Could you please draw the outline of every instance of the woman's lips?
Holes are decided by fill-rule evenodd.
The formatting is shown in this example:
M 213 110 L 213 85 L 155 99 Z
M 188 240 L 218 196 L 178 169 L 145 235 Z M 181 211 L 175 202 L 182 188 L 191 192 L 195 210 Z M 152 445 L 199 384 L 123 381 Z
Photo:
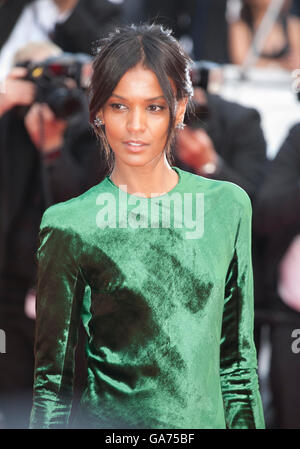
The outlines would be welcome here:
M 148 144 L 142 141 L 125 141 L 124 144 L 128 150 L 135 152 L 137 152 L 143 150 Z

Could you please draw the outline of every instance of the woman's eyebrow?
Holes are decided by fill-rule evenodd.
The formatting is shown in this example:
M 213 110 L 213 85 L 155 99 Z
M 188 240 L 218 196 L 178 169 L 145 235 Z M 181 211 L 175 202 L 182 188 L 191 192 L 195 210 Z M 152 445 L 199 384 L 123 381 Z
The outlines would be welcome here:
M 151 98 L 145 99 L 145 101 L 154 101 L 160 99 L 164 99 L 166 98 L 162 95 L 160 96 L 159 96 Z M 114 97 L 119 98 L 119 99 L 128 101 L 128 99 L 126 99 L 126 98 L 114 93 L 113 92 L 111 96 Z

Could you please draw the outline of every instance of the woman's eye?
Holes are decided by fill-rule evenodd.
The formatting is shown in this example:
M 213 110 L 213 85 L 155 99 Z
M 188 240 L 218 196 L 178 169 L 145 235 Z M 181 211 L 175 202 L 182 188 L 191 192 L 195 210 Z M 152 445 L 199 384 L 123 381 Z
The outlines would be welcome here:
M 152 112 L 158 112 L 163 110 L 164 108 L 165 110 L 165 107 L 160 105 L 151 105 L 147 108 Z
M 117 110 L 121 110 L 119 111 L 126 109 L 126 106 L 122 104 L 119 104 L 115 103 L 110 105 L 112 109 Z

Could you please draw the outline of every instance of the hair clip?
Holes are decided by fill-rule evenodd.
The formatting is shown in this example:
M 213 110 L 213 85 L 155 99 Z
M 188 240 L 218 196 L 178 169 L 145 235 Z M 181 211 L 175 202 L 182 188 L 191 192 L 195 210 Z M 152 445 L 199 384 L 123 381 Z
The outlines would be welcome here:
M 94 120 L 94 125 L 97 127 L 99 127 L 103 125 L 105 123 L 98 117 L 97 116 Z

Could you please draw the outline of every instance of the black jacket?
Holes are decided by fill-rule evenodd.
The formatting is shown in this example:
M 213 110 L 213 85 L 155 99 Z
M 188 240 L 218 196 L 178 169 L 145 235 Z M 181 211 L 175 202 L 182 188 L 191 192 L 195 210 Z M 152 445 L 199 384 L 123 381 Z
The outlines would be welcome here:
M 107 0 L 80 0 L 70 16 L 65 22 L 56 25 L 52 40 L 66 52 L 81 52 L 91 54 L 93 43 L 106 34 L 113 24 L 120 24 L 122 21 L 122 7 Z M 0 3 L 0 49 L 1 49 L 14 27 L 24 7 L 34 0 L 2 0 Z
M 300 233 L 300 122 L 292 127 L 276 156 L 270 163 L 269 171 L 261 190 L 254 205 L 254 230 L 266 239 L 266 245 L 263 256 L 264 276 L 264 289 L 268 303 L 268 306 L 273 312 L 272 320 L 279 319 L 281 323 L 283 319 L 300 319 L 300 314 L 287 306 L 282 302 L 277 293 L 278 267 L 281 260 L 292 240 L 296 235 Z

